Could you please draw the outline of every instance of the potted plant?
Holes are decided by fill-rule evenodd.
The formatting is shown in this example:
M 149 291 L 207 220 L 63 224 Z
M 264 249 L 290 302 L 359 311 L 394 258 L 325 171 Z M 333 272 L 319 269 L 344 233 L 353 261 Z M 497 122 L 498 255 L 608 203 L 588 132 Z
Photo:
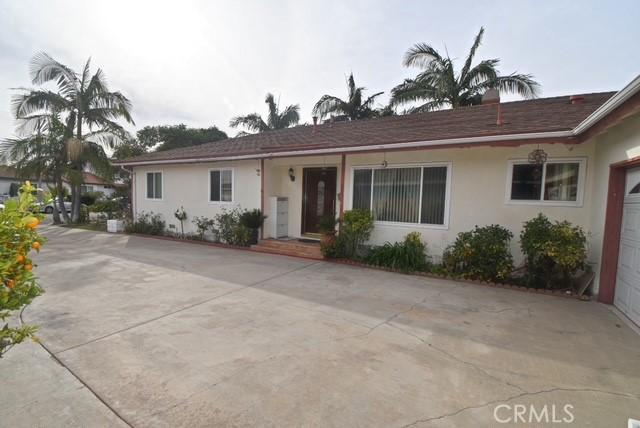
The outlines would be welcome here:
M 332 215 L 325 215 L 320 218 L 317 226 L 320 233 L 322 234 L 321 239 L 321 246 L 325 248 L 329 248 L 335 243 L 336 237 L 336 229 L 337 219 Z
M 262 214 L 261 210 L 256 208 L 252 210 L 247 210 L 242 213 L 240 217 L 240 224 L 246 227 L 251 231 L 250 238 L 250 244 L 257 244 L 258 242 L 259 230 L 262 226 L 266 217 Z

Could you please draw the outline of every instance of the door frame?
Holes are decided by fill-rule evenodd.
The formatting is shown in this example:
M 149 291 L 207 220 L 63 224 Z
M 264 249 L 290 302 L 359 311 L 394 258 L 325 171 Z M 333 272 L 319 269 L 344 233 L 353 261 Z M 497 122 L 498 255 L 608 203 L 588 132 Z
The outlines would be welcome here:
M 603 239 L 601 264 L 598 295 L 598 301 L 607 304 L 613 304 L 614 300 L 621 233 L 623 211 L 624 207 L 626 179 L 627 170 L 640 166 L 640 156 L 628 160 L 610 164 L 609 181 Z
M 338 165 L 330 164 L 328 165 L 314 166 L 302 166 L 302 193 L 302 203 L 300 231 L 300 236 L 313 236 L 317 235 L 305 231 L 306 201 L 307 201 L 306 192 L 306 171 L 311 170 L 334 169 L 336 177 L 335 179 L 334 202 L 334 217 L 336 213 L 336 206 L 338 202 Z

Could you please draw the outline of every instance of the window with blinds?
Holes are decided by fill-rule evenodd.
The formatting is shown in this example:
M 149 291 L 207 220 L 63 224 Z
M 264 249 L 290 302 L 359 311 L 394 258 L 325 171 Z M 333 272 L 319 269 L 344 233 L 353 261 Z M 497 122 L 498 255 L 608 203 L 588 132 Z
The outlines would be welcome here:
M 353 194 L 352 207 L 356 209 L 366 209 L 371 210 L 376 221 L 422 224 L 429 225 L 446 225 L 445 217 L 447 201 L 448 166 L 444 165 L 432 166 L 371 168 L 359 168 L 354 170 L 353 179 Z

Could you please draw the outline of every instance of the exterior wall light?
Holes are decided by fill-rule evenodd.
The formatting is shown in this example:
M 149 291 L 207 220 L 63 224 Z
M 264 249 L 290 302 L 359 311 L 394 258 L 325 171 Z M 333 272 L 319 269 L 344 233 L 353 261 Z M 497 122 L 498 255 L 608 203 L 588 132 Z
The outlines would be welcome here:
M 294 182 L 296 177 L 295 176 L 295 172 L 293 168 L 289 168 L 288 173 L 289 177 L 292 182 Z

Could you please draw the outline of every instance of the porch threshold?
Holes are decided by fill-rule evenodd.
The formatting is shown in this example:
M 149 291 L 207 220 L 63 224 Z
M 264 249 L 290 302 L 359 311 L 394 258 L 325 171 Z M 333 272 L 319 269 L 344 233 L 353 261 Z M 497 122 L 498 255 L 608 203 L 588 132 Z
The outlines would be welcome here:
M 301 240 L 291 238 L 293 239 L 264 239 L 259 241 L 257 245 L 252 245 L 250 249 L 257 251 L 276 254 L 301 257 L 318 260 L 323 260 L 324 258 L 321 251 L 319 241 L 315 242 L 310 242 L 310 239 Z

